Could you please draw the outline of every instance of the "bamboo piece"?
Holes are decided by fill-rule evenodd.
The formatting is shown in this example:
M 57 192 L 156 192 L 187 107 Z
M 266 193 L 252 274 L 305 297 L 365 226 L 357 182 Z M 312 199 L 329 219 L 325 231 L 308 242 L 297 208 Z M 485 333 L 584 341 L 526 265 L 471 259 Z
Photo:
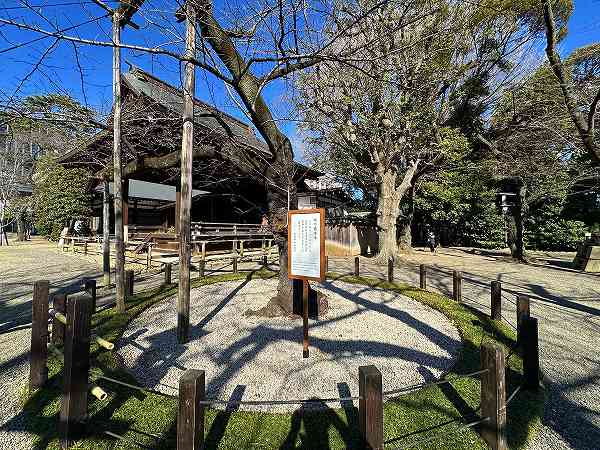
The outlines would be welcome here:
M 91 394 L 98 399 L 98 400 L 103 401 L 107 399 L 108 395 L 102 388 L 96 385 L 92 385 L 90 391 Z

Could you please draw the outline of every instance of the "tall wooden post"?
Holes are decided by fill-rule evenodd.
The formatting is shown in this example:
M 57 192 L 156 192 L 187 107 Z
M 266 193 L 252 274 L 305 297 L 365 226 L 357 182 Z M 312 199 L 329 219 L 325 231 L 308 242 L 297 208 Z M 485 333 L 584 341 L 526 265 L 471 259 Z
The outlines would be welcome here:
M 390 256 L 388 259 L 388 282 L 393 282 L 394 280 L 394 261 L 393 257 Z
M 354 262 L 354 276 L 359 277 L 360 275 L 360 260 L 358 256 L 356 256 Z
M 204 406 L 198 403 L 205 399 L 205 372 L 200 370 L 187 369 L 179 380 L 179 401 L 177 423 L 177 450 L 199 450 L 203 448 L 204 436 Z
M 523 317 L 521 325 L 521 344 L 523 348 L 523 370 L 524 380 L 523 387 L 526 389 L 537 391 L 539 384 L 539 372 L 540 368 L 539 353 L 538 328 L 538 322 L 536 318 L 528 317 Z
M 77 439 L 83 428 L 83 422 L 87 417 L 87 407 L 90 348 L 92 304 L 91 297 L 86 294 L 80 294 L 69 298 L 67 305 L 67 324 L 65 337 L 63 391 L 59 424 L 59 430 L 60 444 L 63 449 L 68 448 L 73 441 Z
M 115 267 L 116 301 L 117 309 L 120 313 L 125 311 L 125 281 L 124 268 L 125 264 L 124 245 L 122 175 L 121 150 L 121 87 L 120 83 L 121 79 L 120 42 L 120 15 L 115 11 L 112 18 L 113 20 L 112 29 L 114 46 L 113 53 L 113 163 L 114 168 L 113 183 L 114 187 L 115 235 L 115 243 L 116 261 Z
M 85 281 L 84 286 L 84 290 L 91 296 L 92 302 L 92 313 L 94 313 L 96 309 L 97 294 L 96 293 L 96 280 L 92 279 L 89 279 Z
M 481 414 L 482 418 L 490 418 L 481 425 L 481 436 L 487 443 L 492 450 L 507 450 L 506 433 L 506 394 L 505 371 L 505 359 L 504 352 L 501 346 L 495 343 L 484 343 L 481 347 L 481 367 L 488 370 L 481 375 Z
M 30 390 L 38 389 L 43 386 L 47 379 L 47 351 L 49 299 L 49 282 L 45 280 L 34 282 L 34 287 L 32 305 L 32 319 L 31 342 L 30 367 L 29 386 Z
M 178 313 L 178 319 L 177 336 L 179 344 L 187 342 L 189 334 L 190 280 L 191 252 L 191 240 L 190 219 L 192 184 L 192 159 L 194 128 L 193 118 L 195 87 L 195 65 L 188 61 L 185 65 L 185 77 L 183 93 L 183 126 L 181 156 L 181 198 L 179 222 L 179 262 Z M 186 57 L 195 58 L 196 40 L 196 14 L 194 3 L 188 0 L 185 5 L 186 17 Z
M 461 302 L 462 300 L 462 273 L 459 271 L 454 270 L 453 273 L 453 299 L 457 302 Z
M 374 365 L 359 367 L 359 429 L 365 448 L 375 450 L 383 450 L 384 446 L 383 417 L 382 374 Z
M 502 316 L 501 311 L 501 301 L 502 297 L 501 290 L 501 283 L 498 281 L 491 281 L 491 319 L 500 321 Z
M 169 285 L 171 284 L 172 272 L 172 264 L 170 263 L 166 263 L 164 267 L 164 283 L 165 285 Z
M 59 321 L 55 316 L 52 322 L 52 335 L 51 333 L 52 343 L 56 346 L 62 346 L 64 342 L 65 329 L 65 325 Z M 66 314 L 66 304 L 67 298 L 66 294 L 58 294 L 54 295 L 52 304 L 53 310 L 64 315 Z

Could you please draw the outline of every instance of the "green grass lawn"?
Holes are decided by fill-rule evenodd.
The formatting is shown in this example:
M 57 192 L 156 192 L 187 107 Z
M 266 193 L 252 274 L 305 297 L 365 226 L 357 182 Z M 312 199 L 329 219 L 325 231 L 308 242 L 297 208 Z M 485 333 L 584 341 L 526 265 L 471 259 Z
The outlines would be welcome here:
M 236 449 L 252 448 L 261 449 L 329 449 L 360 448 L 361 442 L 358 433 L 358 401 L 351 406 L 314 412 L 299 410 L 292 414 L 278 414 L 207 409 L 205 424 L 205 448 Z M 462 378 L 443 385 L 430 387 L 386 402 L 384 409 L 384 434 L 387 448 L 405 447 L 428 449 L 487 449 L 475 429 L 461 429 L 461 424 L 477 420 L 480 401 L 480 383 L 478 378 Z M 146 448 L 158 449 L 175 448 L 177 400 L 120 386 L 101 380 L 96 382 L 110 394 L 107 400 L 99 401 L 90 396 L 86 436 L 72 448 L 91 449 Z M 480 369 L 479 347 L 484 341 L 495 340 L 507 347 L 507 383 L 509 395 L 520 383 L 522 378 L 522 361 L 519 355 L 511 350 L 515 345 L 515 335 L 510 328 L 443 296 L 404 285 L 389 283 L 370 278 L 361 278 L 329 274 L 328 278 L 393 290 L 425 304 L 445 314 L 459 330 L 463 344 L 458 360 L 448 375 L 470 373 Z M 57 430 L 61 391 L 62 365 L 61 360 L 50 357 L 49 362 L 49 380 L 44 388 L 24 395 L 22 417 L 27 429 L 36 435 L 35 449 L 59 448 Z M 126 313 L 116 314 L 113 309 L 100 311 L 93 316 L 93 325 L 98 335 L 112 341 L 118 340 L 131 320 L 153 304 L 176 294 L 176 286 L 172 285 L 143 292 L 128 300 Z M 543 407 L 543 393 L 520 392 L 507 408 L 508 420 L 507 435 L 510 448 L 524 448 L 539 425 Z M 92 344 L 92 366 L 99 368 L 105 375 L 133 384 L 138 383 L 120 368 L 115 355 Z M 192 287 L 226 281 L 275 277 L 273 272 L 261 271 L 248 274 L 222 275 L 193 280 Z M 106 430 L 124 436 L 126 441 L 118 440 L 107 435 Z

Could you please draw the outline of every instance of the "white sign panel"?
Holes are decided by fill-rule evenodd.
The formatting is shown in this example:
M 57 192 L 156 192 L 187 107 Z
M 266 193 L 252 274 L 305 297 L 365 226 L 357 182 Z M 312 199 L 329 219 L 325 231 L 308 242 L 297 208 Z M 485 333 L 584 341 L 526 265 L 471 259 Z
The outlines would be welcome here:
M 295 277 L 321 278 L 321 238 L 321 215 L 318 211 L 314 213 L 290 214 L 290 223 L 288 224 L 290 228 L 290 276 Z

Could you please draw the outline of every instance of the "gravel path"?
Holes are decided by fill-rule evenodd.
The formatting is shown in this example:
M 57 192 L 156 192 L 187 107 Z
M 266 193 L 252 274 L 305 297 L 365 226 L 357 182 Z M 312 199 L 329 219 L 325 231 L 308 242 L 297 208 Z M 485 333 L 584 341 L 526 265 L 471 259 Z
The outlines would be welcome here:
M 542 450 L 559 449 L 600 450 L 600 275 L 583 273 L 568 269 L 573 254 L 534 253 L 539 262 L 525 265 L 507 261 L 505 255 L 492 253 L 475 254 L 467 249 L 441 249 L 435 254 L 418 251 L 402 260 L 395 269 L 395 279 L 415 285 L 419 282 L 419 263 L 428 264 L 428 288 L 450 296 L 452 288 L 452 269 L 461 270 L 463 274 L 463 298 L 466 303 L 485 312 L 490 313 L 490 281 L 501 280 L 504 294 L 503 305 L 503 318 L 515 327 L 516 323 L 515 293 L 523 293 L 531 296 L 531 314 L 539 320 L 540 355 L 542 369 L 547 378 L 548 395 L 542 429 L 529 448 Z M 386 276 L 387 268 L 375 265 L 370 259 L 361 259 L 362 273 L 380 277 Z M 347 273 L 353 271 L 353 260 L 330 257 L 330 267 L 335 271 Z
M 407 297 L 377 289 L 337 282 L 318 284 L 314 287 L 328 296 L 329 311 L 325 320 L 310 321 L 310 358 L 302 359 L 302 327 L 300 319 L 248 317 L 243 312 L 260 308 L 276 290 L 277 280 L 252 280 L 216 284 L 192 291 L 190 318 L 192 329 L 190 342 L 184 347 L 178 346 L 175 337 L 176 316 L 174 306 L 175 299 L 169 299 L 145 312 L 131 323 L 124 336 L 119 352 L 124 362 L 143 384 L 173 395 L 183 370 L 193 368 L 206 370 L 207 397 L 250 400 L 328 398 L 358 394 L 358 366 L 374 364 L 382 371 L 384 390 L 421 382 L 425 373 L 434 378 L 451 367 L 461 345 L 458 332 L 444 315 Z M 243 405 L 244 409 L 276 411 L 294 411 L 298 405 L 256 406 Z

